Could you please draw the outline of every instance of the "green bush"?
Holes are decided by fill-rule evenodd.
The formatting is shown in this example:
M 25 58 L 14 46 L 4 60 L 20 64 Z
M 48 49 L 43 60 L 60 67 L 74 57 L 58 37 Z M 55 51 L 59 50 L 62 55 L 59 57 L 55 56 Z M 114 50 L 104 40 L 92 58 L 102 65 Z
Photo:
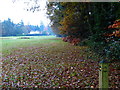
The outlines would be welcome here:
M 87 39 L 82 40 L 81 42 L 79 42 L 78 46 L 87 46 L 90 41 Z
M 112 62 L 116 61 L 120 61 L 120 41 L 117 41 L 113 42 L 109 44 L 108 43 L 108 48 L 106 50 L 106 57 L 112 61 Z

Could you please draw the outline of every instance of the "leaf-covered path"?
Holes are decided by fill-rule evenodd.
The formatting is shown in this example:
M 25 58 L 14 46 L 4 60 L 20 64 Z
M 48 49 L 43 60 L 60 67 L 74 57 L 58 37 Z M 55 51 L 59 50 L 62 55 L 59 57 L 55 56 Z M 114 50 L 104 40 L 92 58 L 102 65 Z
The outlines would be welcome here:
M 99 58 L 92 52 L 93 51 L 88 50 L 88 47 L 82 46 L 74 46 L 70 44 L 63 42 L 59 39 L 50 39 L 50 41 L 51 42 L 47 43 L 38 44 L 34 46 L 24 47 L 19 47 L 15 49 L 17 50 L 11 51 L 13 52 L 8 54 L 10 55 L 4 56 L 3 57 L 3 64 L 2 66 L 3 70 L 2 75 L 3 83 L 2 87 L 25 87 L 30 88 L 28 87 L 45 88 L 61 88 L 65 87 L 80 88 L 98 88 L 98 72 L 99 68 L 98 64 L 98 60 L 94 60 Z

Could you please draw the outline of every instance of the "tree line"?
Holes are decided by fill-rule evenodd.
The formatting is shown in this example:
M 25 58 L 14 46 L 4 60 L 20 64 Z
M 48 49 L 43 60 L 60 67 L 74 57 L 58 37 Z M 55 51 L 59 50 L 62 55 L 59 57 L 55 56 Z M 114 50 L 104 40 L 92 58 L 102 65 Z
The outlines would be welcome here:
M 24 22 L 22 21 L 16 24 L 14 23 L 13 22 L 9 17 L 8 19 L 3 21 L 4 22 L 0 22 L 0 28 L 1 36 L 14 36 L 29 35 L 31 31 L 32 32 L 36 32 L 35 31 L 39 32 L 39 34 L 44 35 L 49 35 L 53 34 L 53 33 L 50 27 L 48 26 L 44 26 L 44 24 L 42 23 L 40 23 L 40 26 L 36 25 L 24 25 Z
M 80 39 L 78 40 L 75 41 L 81 41 L 80 42 L 79 45 L 87 45 L 93 50 L 106 59 L 109 60 L 115 61 L 120 60 L 120 26 L 120 7 L 119 2 L 78 2 L 51 2 L 47 3 L 47 13 L 51 21 L 51 26 L 54 32 L 68 38 L 64 38 L 64 40 L 65 41 L 66 41 L 65 39 L 70 39 L 67 41 L 74 40 L 74 41 L 76 40 L 74 38 Z M 111 26 L 114 28 L 109 28 Z M 117 25 L 116 26 L 116 27 L 113 26 Z

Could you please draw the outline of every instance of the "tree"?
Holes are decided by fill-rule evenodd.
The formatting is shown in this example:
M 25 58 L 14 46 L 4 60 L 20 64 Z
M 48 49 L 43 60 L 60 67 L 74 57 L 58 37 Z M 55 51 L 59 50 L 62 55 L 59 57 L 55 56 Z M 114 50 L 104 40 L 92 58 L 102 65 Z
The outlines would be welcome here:
M 111 33 L 115 30 L 111 29 L 110 31 L 107 27 L 112 24 L 113 24 L 114 20 L 119 19 L 120 17 L 120 8 L 119 3 L 110 2 L 108 3 L 104 3 L 100 2 L 102 3 L 91 3 L 91 6 L 89 6 L 93 8 L 91 9 L 90 10 L 91 14 L 89 19 L 88 19 L 90 27 L 91 27 L 90 33 L 91 33 L 89 37 L 91 43 L 89 44 L 92 50 L 94 50 L 98 54 L 109 60 L 112 60 L 114 57 L 114 59 L 118 59 L 119 56 L 118 53 L 116 53 L 117 56 L 113 55 L 114 54 L 119 51 L 116 51 L 120 49 L 115 49 L 115 48 L 115 47 L 120 48 L 117 46 L 119 46 L 118 42 L 116 45 L 115 43 L 116 41 L 115 40 L 111 42 L 106 42 L 106 36 L 103 35 L 107 33 Z M 113 46 L 114 50 L 109 49 Z M 113 54 L 110 54 L 110 53 L 114 53 Z
M 64 6 L 63 8 L 59 2 L 50 2 L 48 3 L 47 4 L 47 12 L 49 19 L 50 17 L 51 23 L 51 27 L 54 33 L 58 35 L 60 34 L 60 31 L 58 27 L 60 26 L 60 23 L 59 22 L 63 19 L 63 15 L 62 10 L 63 12 Z
M 4 20 L 2 23 L 2 36 L 11 36 L 22 35 L 22 34 L 24 31 L 24 24 L 22 20 L 20 23 L 16 24 L 13 23 L 9 17 L 8 20 Z
M 9 20 L 5 20 L 2 24 L 2 35 L 5 36 L 15 35 L 14 23 L 12 22 L 10 18 L 7 19 Z
M 60 22 L 61 26 L 60 29 L 61 31 L 69 36 L 69 35 L 72 36 L 76 37 L 83 38 L 87 37 L 89 33 L 88 32 L 88 28 L 86 27 L 87 25 L 88 11 L 88 7 L 87 7 L 89 3 L 85 3 L 81 2 L 77 3 L 79 2 L 69 2 L 71 3 L 66 2 L 65 4 L 65 2 L 60 4 L 65 8 L 64 11 L 64 19 Z
M 112 54 L 107 54 L 108 52 L 106 51 L 110 51 L 111 53 L 116 53 L 112 51 L 114 51 L 118 49 L 113 49 L 115 50 L 111 51 L 110 50 L 110 46 L 113 45 L 112 47 L 115 46 L 115 40 L 112 42 L 106 43 L 106 37 L 103 35 L 106 33 L 111 33 L 115 30 L 108 30 L 108 28 L 107 27 L 112 24 L 116 19 L 120 19 L 120 8 L 119 3 L 115 2 L 110 2 L 106 3 L 100 2 L 101 3 L 85 2 L 68 2 L 64 2 L 60 3 L 54 3 L 50 4 L 50 9 L 49 9 L 51 17 L 50 19 L 52 20 L 52 25 L 56 27 L 55 24 L 57 23 L 59 27 L 59 28 L 62 32 L 62 33 L 67 35 L 68 36 L 72 36 L 75 38 L 79 38 L 83 40 L 86 38 L 87 38 L 89 42 L 88 45 L 90 46 L 92 50 L 96 51 L 99 55 L 101 55 L 105 57 L 108 57 Z M 59 14 L 55 12 L 61 12 L 62 16 L 62 18 L 60 18 Z M 62 7 L 62 9 L 59 9 L 59 7 Z M 120 57 L 118 55 L 118 53 L 116 57 Z M 55 21 L 57 22 L 55 23 L 54 23 Z M 59 20 L 57 21 L 55 20 Z M 115 60 L 115 57 L 114 58 Z
M 42 21 L 40 24 L 39 30 L 42 32 L 43 31 L 45 27 Z

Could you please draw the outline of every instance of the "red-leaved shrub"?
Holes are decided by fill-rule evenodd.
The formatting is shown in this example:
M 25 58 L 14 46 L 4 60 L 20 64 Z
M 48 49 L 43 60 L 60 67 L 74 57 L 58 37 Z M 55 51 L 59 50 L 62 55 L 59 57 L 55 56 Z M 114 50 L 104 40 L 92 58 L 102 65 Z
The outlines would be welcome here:
M 77 44 L 81 41 L 80 40 L 79 38 L 75 38 L 73 39 L 71 44 L 74 45 L 79 45 Z
M 68 42 L 72 44 L 73 45 L 79 45 L 77 44 L 81 41 L 80 40 L 79 38 L 74 38 L 71 36 L 66 36 L 68 37 L 63 37 L 62 39 L 64 42 Z

